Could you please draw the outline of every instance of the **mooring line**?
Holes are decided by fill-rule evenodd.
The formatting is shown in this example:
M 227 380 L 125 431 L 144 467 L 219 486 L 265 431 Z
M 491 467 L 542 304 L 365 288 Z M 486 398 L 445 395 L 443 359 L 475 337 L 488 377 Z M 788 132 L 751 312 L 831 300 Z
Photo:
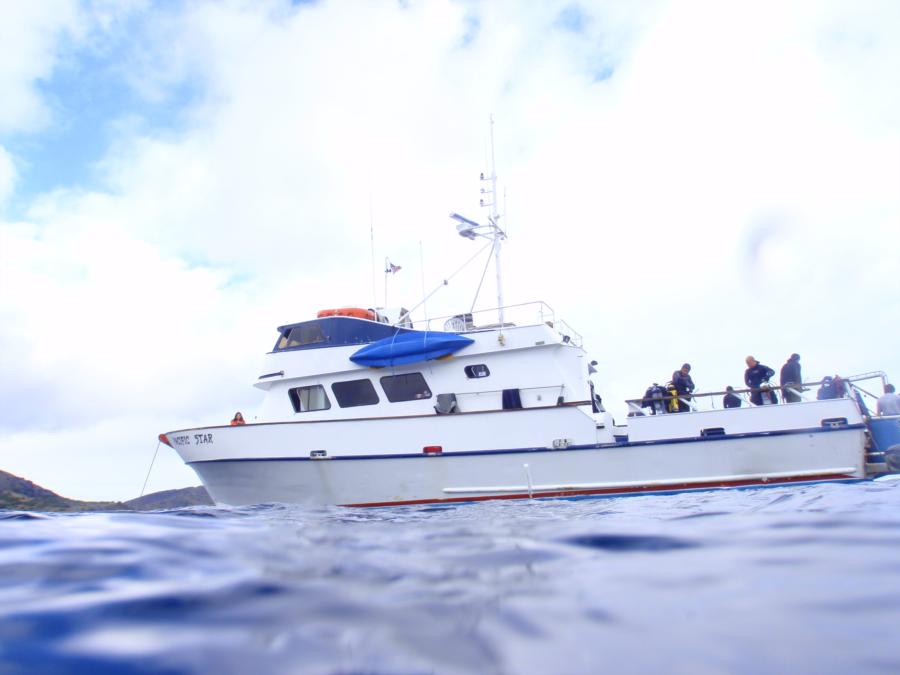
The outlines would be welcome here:
M 155 460 L 157 456 L 161 441 L 159 441 L 157 445 L 149 468 L 139 497 L 142 497 L 146 488 Z

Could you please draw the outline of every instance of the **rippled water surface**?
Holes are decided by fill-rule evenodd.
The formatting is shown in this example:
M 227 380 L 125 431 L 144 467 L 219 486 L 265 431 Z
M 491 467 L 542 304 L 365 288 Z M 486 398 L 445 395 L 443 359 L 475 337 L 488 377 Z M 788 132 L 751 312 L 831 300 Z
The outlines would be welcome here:
M 315 509 L 270 505 L 239 509 L 197 508 L 162 513 L 49 515 L 0 513 L 0 673 L 597 673 L 606 668 L 617 672 L 732 673 L 900 673 L 900 482 L 886 481 L 573 501 L 493 502 L 443 508 Z

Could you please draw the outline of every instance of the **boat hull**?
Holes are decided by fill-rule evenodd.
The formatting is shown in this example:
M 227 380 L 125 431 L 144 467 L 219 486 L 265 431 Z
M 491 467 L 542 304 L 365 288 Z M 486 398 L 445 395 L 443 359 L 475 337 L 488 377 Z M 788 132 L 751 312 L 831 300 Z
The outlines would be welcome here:
M 232 505 L 277 502 L 329 505 L 377 506 L 507 499 L 610 495 L 865 478 L 865 429 L 861 424 L 835 428 L 820 428 L 717 437 L 573 447 L 557 449 L 530 448 L 415 455 L 409 454 L 330 457 L 277 457 L 203 460 L 189 462 L 218 504 Z

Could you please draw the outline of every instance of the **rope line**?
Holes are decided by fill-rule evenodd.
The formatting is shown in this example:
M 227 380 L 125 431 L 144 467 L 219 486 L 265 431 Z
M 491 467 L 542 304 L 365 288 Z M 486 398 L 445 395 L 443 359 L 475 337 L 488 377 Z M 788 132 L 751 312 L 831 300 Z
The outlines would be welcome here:
M 143 496 L 154 464 L 161 444 L 160 440 L 157 445 L 149 468 L 141 491 L 140 496 L 141 497 Z

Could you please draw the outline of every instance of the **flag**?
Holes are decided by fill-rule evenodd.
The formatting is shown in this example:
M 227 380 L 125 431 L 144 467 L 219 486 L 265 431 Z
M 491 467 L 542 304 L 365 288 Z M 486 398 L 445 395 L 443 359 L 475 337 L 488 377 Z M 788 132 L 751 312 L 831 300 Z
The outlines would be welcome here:
M 402 267 L 394 264 L 387 260 L 387 265 L 385 271 L 386 274 L 391 273 L 389 274 L 394 274 L 402 269 Z

